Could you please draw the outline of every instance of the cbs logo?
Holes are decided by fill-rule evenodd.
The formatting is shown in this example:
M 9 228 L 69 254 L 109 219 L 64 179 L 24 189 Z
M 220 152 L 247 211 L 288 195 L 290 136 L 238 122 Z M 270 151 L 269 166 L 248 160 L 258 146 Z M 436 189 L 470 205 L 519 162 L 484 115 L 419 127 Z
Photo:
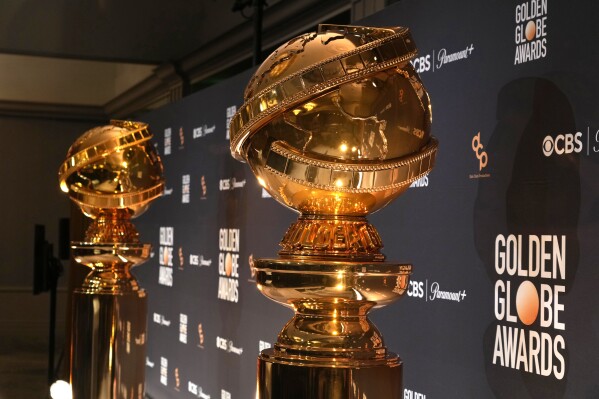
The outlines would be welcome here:
M 581 131 L 574 134 L 569 133 L 567 134 L 560 134 L 554 138 L 548 135 L 543 139 L 542 148 L 544 155 L 548 157 L 555 153 L 559 155 L 565 154 L 578 153 L 582 152 L 583 145 L 581 139 L 582 135 Z
M 481 170 L 485 167 L 487 166 L 488 160 L 488 156 L 486 152 L 487 151 L 482 151 L 484 147 L 483 146 L 480 139 L 480 132 L 478 132 L 478 134 L 473 137 L 472 142 L 472 149 L 475 153 L 477 158 L 479 161 L 479 170 Z
M 410 281 L 409 282 L 409 287 L 407 293 L 409 297 L 423 298 L 424 296 L 423 282 L 420 282 L 412 280 Z
M 428 55 L 419 57 L 412 60 L 411 62 L 414 68 L 417 73 L 421 73 L 427 71 L 429 71 L 431 67 L 430 58 L 430 54 Z

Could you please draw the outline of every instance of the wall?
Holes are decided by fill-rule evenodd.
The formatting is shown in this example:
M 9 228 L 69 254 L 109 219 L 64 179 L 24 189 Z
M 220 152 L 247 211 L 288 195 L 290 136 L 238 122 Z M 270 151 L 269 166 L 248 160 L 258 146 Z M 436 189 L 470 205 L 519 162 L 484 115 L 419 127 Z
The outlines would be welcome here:
M 0 163 L 0 178 L 3 188 L 0 201 L 2 228 L 0 232 L 0 334 L 14 337 L 25 336 L 38 341 L 46 340 L 47 334 L 49 307 L 49 293 L 32 296 L 33 266 L 33 241 L 35 224 L 46 225 L 46 240 L 54 244 L 54 254 L 57 255 L 59 218 L 70 217 L 70 201 L 59 189 L 57 181 L 58 169 L 73 141 L 92 125 L 86 123 L 55 120 L 0 117 L 0 136 L 2 140 Z M 65 323 L 66 289 L 60 288 L 58 296 L 57 327 L 59 335 L 64 335 Z M 65 288 L 69 269 L 68 262 L 64 261 L 65 273 L 60 279 L 60 286 Z

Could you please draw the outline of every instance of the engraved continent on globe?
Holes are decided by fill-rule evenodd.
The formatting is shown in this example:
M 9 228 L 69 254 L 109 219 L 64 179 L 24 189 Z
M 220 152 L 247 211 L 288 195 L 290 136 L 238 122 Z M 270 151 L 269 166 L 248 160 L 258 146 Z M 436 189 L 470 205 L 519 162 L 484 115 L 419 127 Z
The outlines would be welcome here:
M 411 183 L 427 174 L 433 166 L 437 143 L 430 134 L 431 110 L 428 94 L 409 61 L 417 52 L 407 28 L 376 28 L 321 25 L 318 32 L 306 34 L 291 40 L 273 52 L 252 77 L 245 91 L 245 102 L 231 122 L 231 151 L 236 158 L 247 161 L 261 184 L 274 198 L 304 215 L 364 216 L 381 208 L 407 189 Z

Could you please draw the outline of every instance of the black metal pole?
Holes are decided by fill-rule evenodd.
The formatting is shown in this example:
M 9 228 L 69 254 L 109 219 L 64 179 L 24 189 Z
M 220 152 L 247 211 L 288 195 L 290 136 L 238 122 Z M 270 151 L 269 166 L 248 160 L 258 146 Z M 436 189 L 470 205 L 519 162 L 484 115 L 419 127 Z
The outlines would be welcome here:
M 48 365 L 48 382 L 50 386 L 53 383 L 55 379 L 54 357 L 55 351 L 55 340 L 56 318 L 57 285 L 58 275 L 59 261 L 51 256 L 52 252 L 52 246 L 50 246 L 50 261 L 48 266 L 49 270 L 50 296 L 50 312 L 49 335 Z
M 253 62 L 254 67 L 258 65 L 262 62 L 262 24 L 263 8 L 264 0 L 253 0 L 254 14 L 253 12 L 254 32 L 254 43 Z

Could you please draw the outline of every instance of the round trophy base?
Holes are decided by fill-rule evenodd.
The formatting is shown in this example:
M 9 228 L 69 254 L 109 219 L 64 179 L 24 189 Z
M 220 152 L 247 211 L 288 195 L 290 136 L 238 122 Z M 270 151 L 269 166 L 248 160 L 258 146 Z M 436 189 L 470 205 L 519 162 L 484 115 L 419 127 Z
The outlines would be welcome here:
M 258 361 L 257 388 L 256 399 L 303 399 L 307 398 L 330 399 L 357 399 L 372 398 L 399 399 L 403 397 L 402 380 L 402 360 L 395 354 L 389 352 L 384 362 L 345 367 L 334 361 L 318 363 L 312 362 L 286 361 L 276 356 L 275 348 L 271 348 L 261 352 Z

